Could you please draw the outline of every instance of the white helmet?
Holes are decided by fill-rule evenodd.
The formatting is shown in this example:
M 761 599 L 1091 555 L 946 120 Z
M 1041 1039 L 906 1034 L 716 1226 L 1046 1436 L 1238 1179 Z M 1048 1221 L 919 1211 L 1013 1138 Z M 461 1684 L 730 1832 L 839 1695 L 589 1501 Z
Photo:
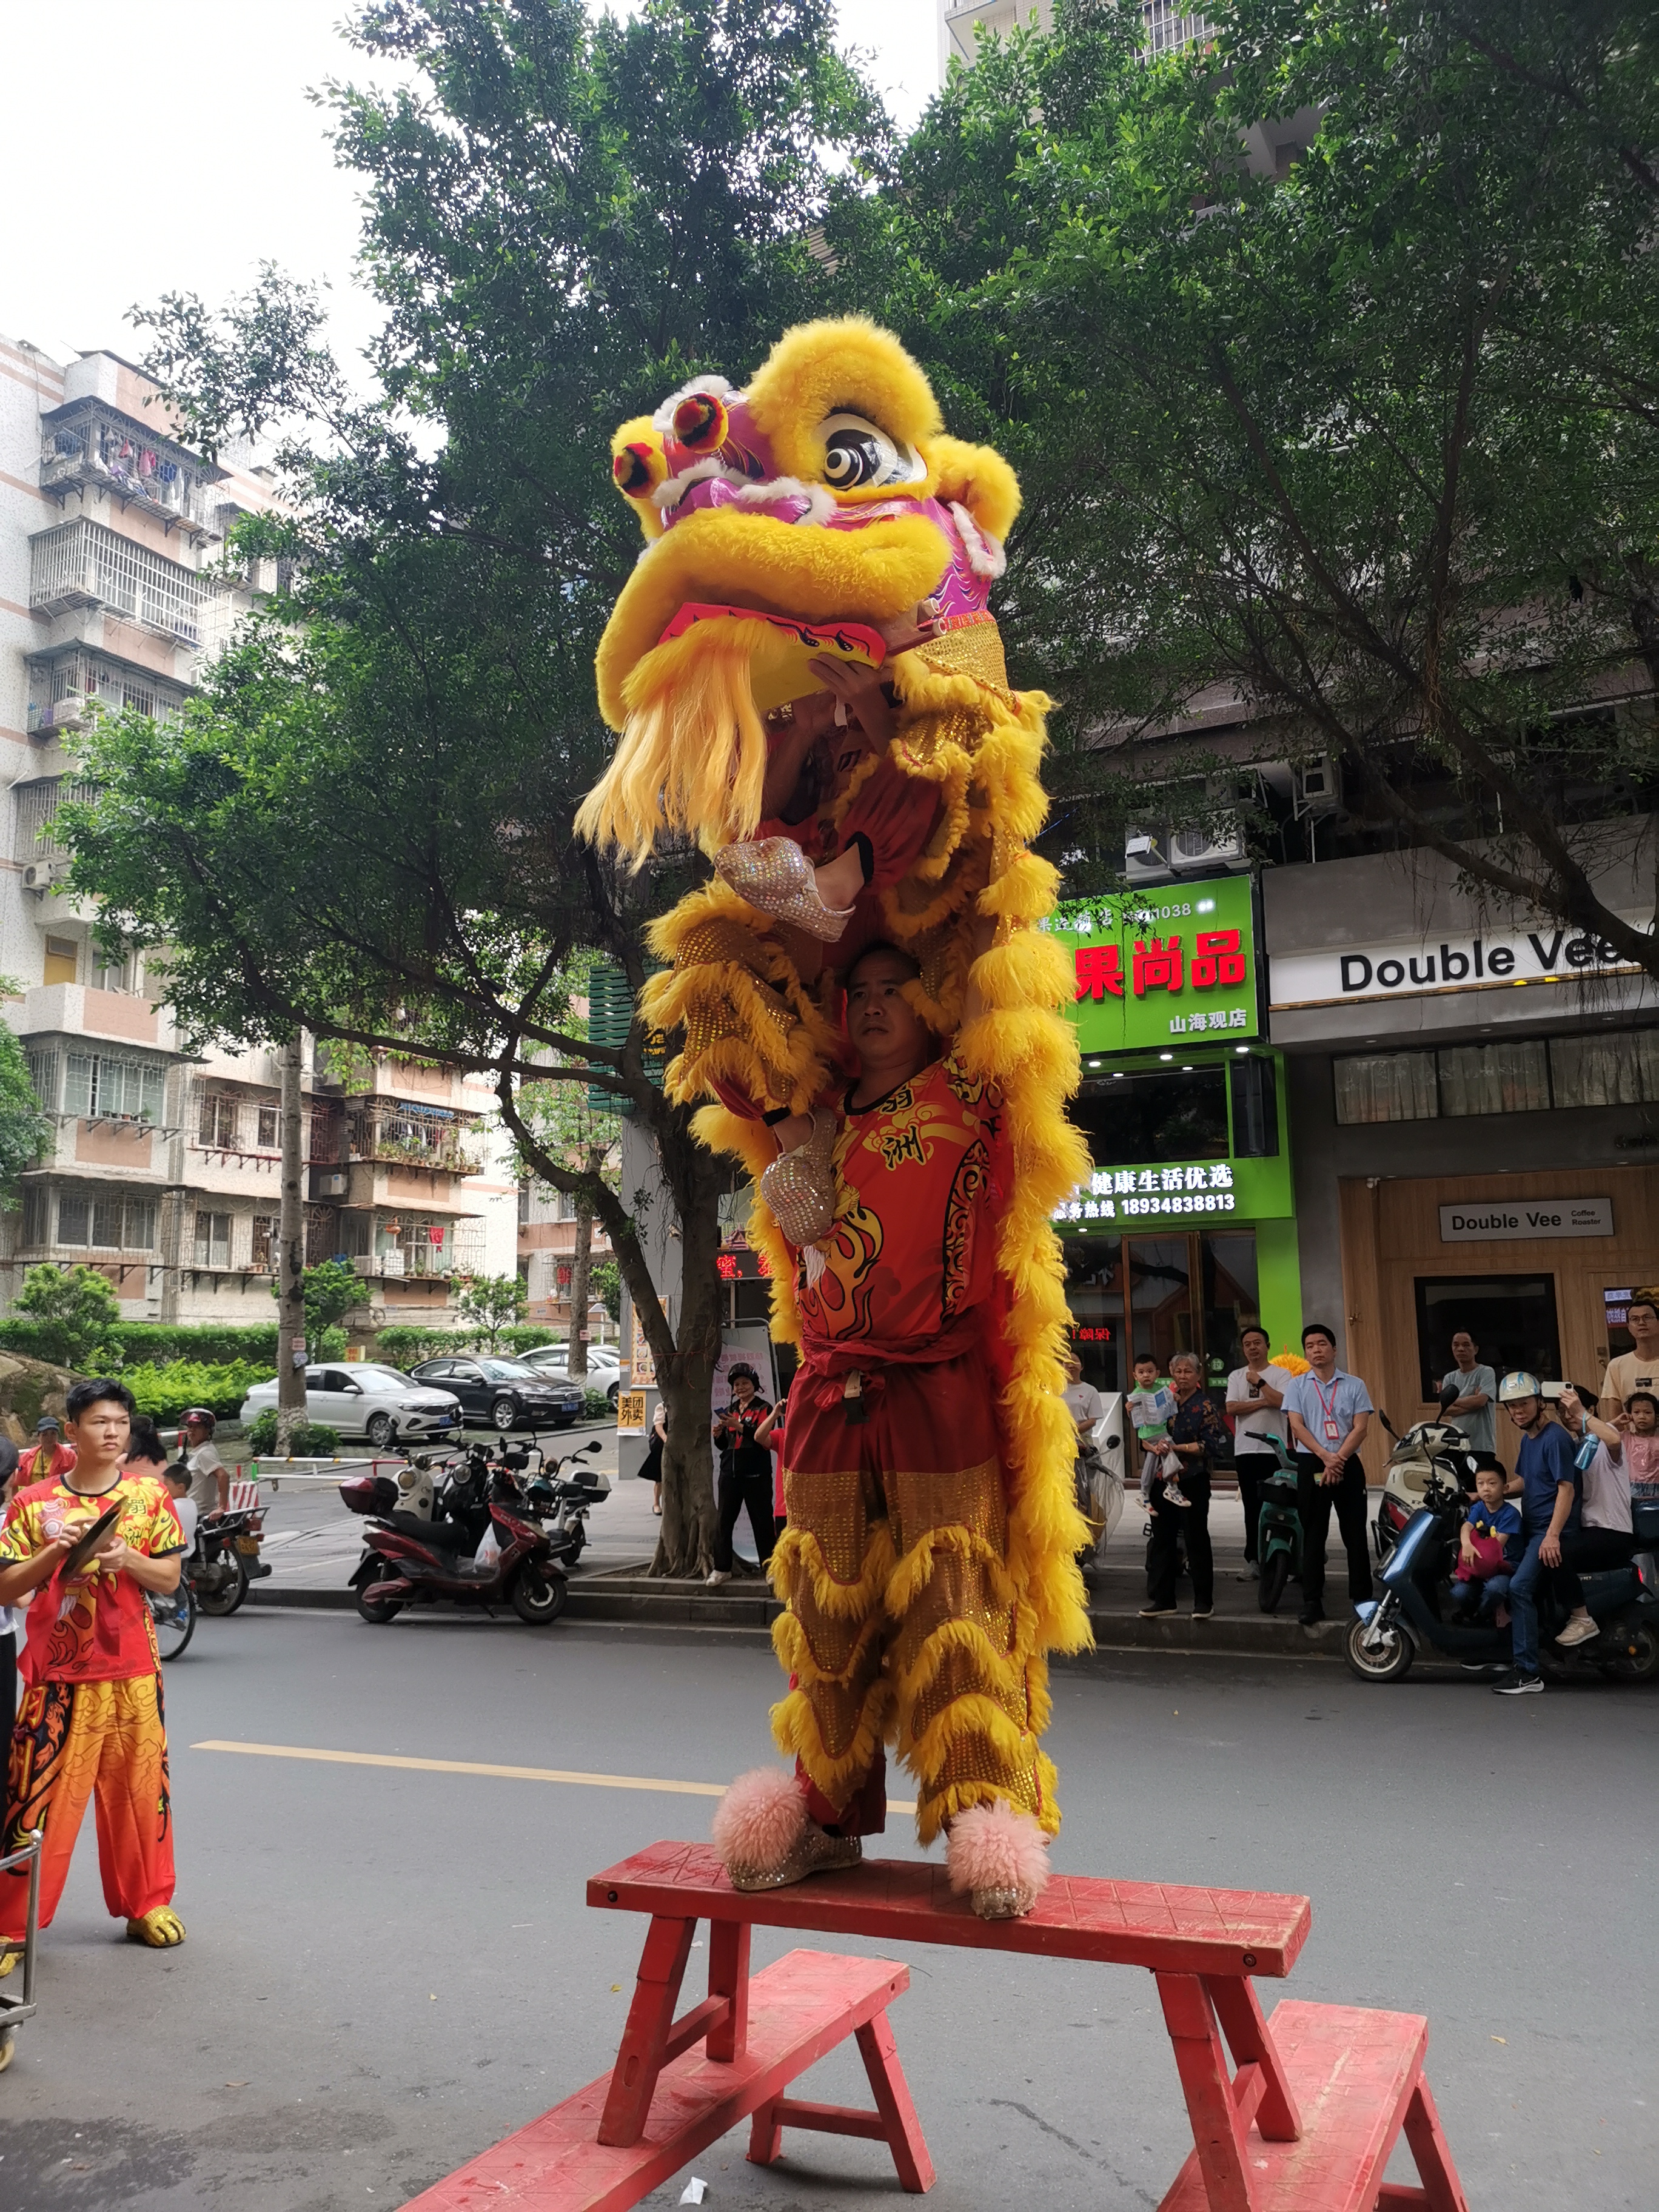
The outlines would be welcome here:
M 1498 1386 L 1498 1401 L 1501 1405 L 1530 1397 L 1542 1397 L 1541 1385 L 1535 1376 L 1525 1370 L 1514 1370 L 1504 1375 Z

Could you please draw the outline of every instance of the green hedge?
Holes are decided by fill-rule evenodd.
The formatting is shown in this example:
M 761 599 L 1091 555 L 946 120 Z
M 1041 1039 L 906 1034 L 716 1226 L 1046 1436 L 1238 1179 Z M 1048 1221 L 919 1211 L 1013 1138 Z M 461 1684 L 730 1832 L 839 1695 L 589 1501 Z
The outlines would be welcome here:
M 238 1361 L 264 1363 L 268 1371 L 276 1358 L 277 1329 L 275 1324 L 252 1326 L 192 1326 L 124 1322 L 112 1326 L 107 1341 L 124 1365 L 162 1365 L 183 1360 L 218 1365 Z M 0 1319 L 0 1347 L 39 1358 L 48 1358 L 55 1334 L 52 1327 L 19 1315 Z
M 374 1340 L 374 1357 L 404 1370 L 426 1359 L 478 1348 L 482 1333 L 461 1328 L 437 1328 L 404 1325 L 383 1328 Z M 503 1356 L 538 1348 L 556 1340 L 553 1331 L 544 1324 L 512 1324 L 499 1332 L 500 1351 Z
M 161 1424 L 175 1421 L 185 1408 L 200 1405 L 224 1419 L 235 1417 L 250 1387 L 270 1377 L 273 1362 L 245 1360 L 213 1364 L 187 1360 L 176 1360 L 161 1364 L 139 1364 L 125 1369 L 122 1378 L 134 1397 L 138 1412 Z
M 339 1434 L 326 1425 L 302 1425 L 294 1431 L 292 1449 L 294 1457 L 331 1457 L 338 1455 Z M 277 1436 L 277 1413 L 275 1408 L 265 1408 L 259 1413 L 248 1432 L 246 1442 L 252 1456 L 270 1458 L 276 1452 Z

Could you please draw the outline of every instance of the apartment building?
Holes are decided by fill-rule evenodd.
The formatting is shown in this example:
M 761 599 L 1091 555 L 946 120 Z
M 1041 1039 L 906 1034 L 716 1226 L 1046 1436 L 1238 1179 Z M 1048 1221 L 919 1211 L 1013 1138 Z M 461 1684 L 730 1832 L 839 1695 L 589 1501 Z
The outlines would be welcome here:
M 1053 29 L 1054 0 L 967 0 L 967 4 L 953 4 L 953 0 L 940 0 L 939 21 L 941 76 L 951 58 L 971 67 L 975 57 L 975 31 L 980 28 L 1005 36 L 1019 27 L 1036 26 L 1045 33 Z M 1212 36 L 1211 21 L 1202 11 L 1181 5 L 1179 0 L 1145 0 L 1142 11 L 1149 51 L 1159 58 Z
M 520 1185 L 518 1201 L 518 1266 L 526 1285 L 530 1319 L 567 1328 L 570 1322 L 576 1226 L 574 1199 L 527 1180 Z M 598 1262 L 615 1256 L 604 1226 L 596 1220 L 592 1225 L 591 1261 Z M 601 1326 L 610 1326 L 601 1301 L 594 1292 L 590 1298 L 590 1326 L 598 1341 Z
M 14 1213 L 0 1218 L 0 1306 L 10 1303 L 29 1265 L 89 1263 L 105 1272 L 130 1319 L 268 1321 L 280 1190 L 279 1072 L 274 1054 L 191 1050 L 153 994 L 142 956 L 111 960 L 93 942 L 94 910 L 66 890 L 67 856 L 52 835 L 58 808 L 76 789 L 70 739 L 100 709 L 176 715 L 240 618 L 276 580 L 270 563 L 231 580 L 222 574 L 226 533 L 238 517 L 271 504 L 270 475 L 252 465 L 210 465 L 173 434 L 153 386 L 114 354 L 96 351 L 61 365 L 24 341 L 0 341 L 0 765 L 10 817 L 0 842 L 0 969 L 17 992 L 5 1014 L 21 1037 L 54 1133 Z M 444 1317 L 458 1274 L 514 1269 L 514 1184 L 499 1164 L 488 1085 L 389 1058 L 343 1079 L 307 1052 L 307 1261 L 343 1255 L 365 1277 L 362 1328 L 412 1313 Z

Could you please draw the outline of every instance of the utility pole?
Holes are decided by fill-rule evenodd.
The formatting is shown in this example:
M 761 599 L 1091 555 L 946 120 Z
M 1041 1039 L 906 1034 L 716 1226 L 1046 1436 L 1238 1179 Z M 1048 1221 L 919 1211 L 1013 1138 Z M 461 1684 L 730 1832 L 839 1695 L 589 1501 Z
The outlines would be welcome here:
M 277 1446 L 279 1456 L 291 1453 L 294 1430 L 305 1425 L 307 1406 L 305 1373 L 307 1352 L 304 1290 L 304 1205 L 302 1145 L 302 1033 L 297 1029 L 283 1048 L 281 1100 L 282 1182 L 279 1225 L 279 1279 Z

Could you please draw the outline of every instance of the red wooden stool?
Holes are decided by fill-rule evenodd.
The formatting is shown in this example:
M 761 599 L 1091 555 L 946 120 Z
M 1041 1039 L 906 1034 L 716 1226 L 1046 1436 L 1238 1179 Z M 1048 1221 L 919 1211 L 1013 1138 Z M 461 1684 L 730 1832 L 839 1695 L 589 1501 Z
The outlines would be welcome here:
M 1264 2020 L 1252 1978 L 1286 1976 L 1305 1942 L 1312 1916 L 1307 1898 L 1056 1876 L 1028 1917 L 981 1923 L 934 1865 L 879 1861 L 769 1893 L 735 1893 L 711 1846 L 664 1842 L 591 1881 L 588 1903 L 652 1916 L 633 2002 L 614 2070 L 414 2201 L 425 2212 L 518 2205 L 542 2212 L 623 2212 L 744 2117 L 751 2117 L 749 2158 L 769 2164 L 787 2126 L 885 2139 L 905 2189 L 925 2191 L 935 2178 L 886 2022 L 885 2006 L 908 1985 L 908 1968 L 889 1961 L 798 1951 L 750 1978 L 750 1929 L 765 1925 L 1138 1966 L 1154 1972 L 1194 2131 L 1194 2146 L 1159 2212 L 1468 2212 L 1423 2070 L 1428 2026 L 1420 2016 L 1285 2001 Z M 873 2112 L 802 2102 L 783 2094 L 790 2081 L 849 2034 L 856 2038 L 877 2102 Z M 673 2014 L 698 1919 L 710 1923 L 709 1995 L 676 2021 Z M 1403 2127 L 1422 2186 L 1389 2185 L 1381 2179 Z

